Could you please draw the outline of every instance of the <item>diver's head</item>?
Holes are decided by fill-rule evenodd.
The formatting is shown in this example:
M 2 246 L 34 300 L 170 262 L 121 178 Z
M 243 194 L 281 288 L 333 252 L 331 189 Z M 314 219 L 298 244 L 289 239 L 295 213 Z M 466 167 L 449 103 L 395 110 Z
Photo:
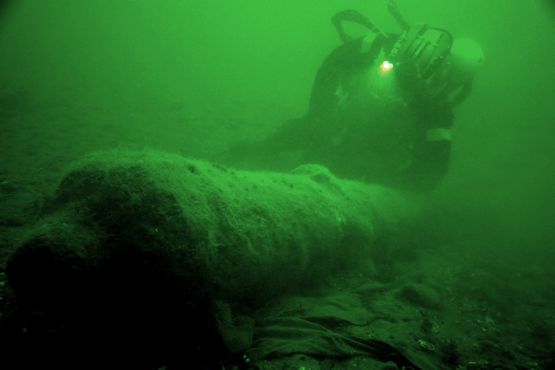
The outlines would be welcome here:
M 473 40 L 468 38 L 458 38 L 454 40 L 449 57 L 450 71 L 452 78 L 462 81 L 472 79 L 481 67 L 483 63 L 484 56 L 483 51 L 479 44 Z

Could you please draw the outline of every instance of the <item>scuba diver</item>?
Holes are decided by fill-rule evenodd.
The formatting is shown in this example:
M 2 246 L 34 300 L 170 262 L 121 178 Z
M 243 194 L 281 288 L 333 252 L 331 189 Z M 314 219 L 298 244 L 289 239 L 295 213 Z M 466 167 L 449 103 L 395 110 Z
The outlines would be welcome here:
M 411 26 L 400 13 L 394 0 L 389 0 L 388 9 L 401 28 L 401 33 L 386 33 L 357 11 L 347 10 L 338 13 L 331 19 L 342 42 L 325 60 L 317 72 L 311 94 L 308 113 L 304 117 L 289 121 L 259 145 L 257 156 L 275 169 L 289 169 L 304 163 L 317 163 L 327 166 L 337 176 L 386 185 L 410 191 L 432 191 L 447 173 L 451 150 L 451 128 L 453 124 L 453 108 L 465 100 L 471 90 L 473 79 L 483 60 L 482 50 L 474 41 L 467 39 L 454 39 L 449 31 L 424 24 Z M 355 23 L 369 30 L 369 34 L 356 38 L 350 36 L 343 27 L 346 22 Z

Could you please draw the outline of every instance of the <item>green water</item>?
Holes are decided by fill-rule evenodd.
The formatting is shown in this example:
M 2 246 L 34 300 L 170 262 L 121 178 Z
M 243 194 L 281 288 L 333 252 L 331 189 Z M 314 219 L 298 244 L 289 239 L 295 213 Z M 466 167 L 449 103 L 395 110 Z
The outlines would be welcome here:
M 116 1 L 12 0 L 0 19 L 0 234 L 2 262 L 57 183 L 65 165 L 91 151 L 115 148 L 155 148 L 201 159 L 234 162 L 225 154 L 232 143 L 263 138 L 288 120 L 306 113 L 314 76 L 322 61 L 340 42 L 329 20 L 340 9 L 356 8 L 388 32 L 400 32 L 382 1 L 294 0 L 277 1 L 123 0 Z M 416 265 L 407 266 L 434 283 L 443 282 L 454 296 L 462 297 L 461 312 L 449 311 L 450 319 L 459 316 L 466 324 L 452 329 L 451 338 L 459 343 L 464 363 L 479 362 L 517 364 L 526 368 L 548 368 L 555 351 L 553 302 L 554 297 L 555 147 L 555 48 L 555 12 L 550 1 L 456 0 L 397 1 L 409 22 L 424 22 L 449 29 L 455 36 L 470 37 L 481 43 L 486 59 L 468 99 L 455 110 L 452 156 L 448 175 L 426 201 L 431 206 L 434 248 L 427 248 Z

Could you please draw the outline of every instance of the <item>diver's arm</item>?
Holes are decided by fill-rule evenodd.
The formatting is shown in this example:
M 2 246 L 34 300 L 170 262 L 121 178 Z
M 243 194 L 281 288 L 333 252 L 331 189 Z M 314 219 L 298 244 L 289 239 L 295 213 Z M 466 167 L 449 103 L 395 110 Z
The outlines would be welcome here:
M 401 14 L 397 5 L 397 4 L 396 0 L 388 0 L 387 3 L 388 9 L 391 14 L 393 17 L 401 27 L 403 30 L 409 28 L 409 24 L 406 20 Z
M 332 17 L 332 23 L 335 27 L 342 41 L 346 43 L 354 39 L 346 33 L 343 28 L 343 22 L 347 21 L 359 24 L 367 28 L 376 34 L 381 35 L 387 37 L 378 27 L 360 13 L 354 10 L 346 10 L 339 12 Z
M 451 106 L 446 104 L 441 104 L 429 109 L 430 111 L 428 115 L 420 117 L 420 123 L 421 131 L 419 136 L 414 144 L 412 160 L 408 166 L 403 170 L 403 177 L 407 187 L 416 191 L 432 191 L 440 182 L 447 173 L 449 166 L 451 154 L 451 129 L 454 119 Z
M 404 174 L 406 185 L 409 189 L 416 191 L 431 191 L 437 187 L 448 171 L 451 154 L 451 139 L 445 139 L 429 140 L 426 138 L 416 144 L 414 150 L 414 157 L 412 162 L 406 169 Z
M 460 88 L 460 89 L 456 94 L 456 95 L 452 97 L 451 102 L 452 106 L 456 106 L 462 103 L 468 96 L 471 93 L 473 85 L 472 81 L 470 81 Z

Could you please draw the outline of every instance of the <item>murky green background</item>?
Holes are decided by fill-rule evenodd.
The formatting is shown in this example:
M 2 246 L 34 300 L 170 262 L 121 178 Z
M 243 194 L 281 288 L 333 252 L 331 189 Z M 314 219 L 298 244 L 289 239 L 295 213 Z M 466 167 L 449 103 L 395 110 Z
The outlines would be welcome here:
M 73 157 L 89 150 L 116 145 L 148 145 L 201 157 L 210 157 L 228 142 L 245 137 L 260 137 L 286 119 L 302 115 L 305 111 L 313 77 L 322 60 L 339 42 L 328 19 L 340 8 L 355 8 L 367 15 L 387 31 L 397 29 L 382 1 L 239 1 L 98 1 L 26 0 L 18 2 L 4 18 L 0 34 L 0 90 L 24 110 L 35 114 L 25 122 L 3 118 L 2 126 L 10 126 L 13 137 L 3 136 L 3 167 L 13 165 L 21 171 L 37 166 L 36 159 L 25 155 L 29 151 L 36 152 L 44 163 Z M 547 4 L 540 1 L 400 1 L 401 10 L 412 22 L 425 22 L 451 29 L 454 35 L 472 37 L 481 41 L 487 59 L 470 98 L 456 113 L 454 152 L 451 172 L 439 192 L 455 209 L 475 214 L 487 231 L 495 231 L 504 241 L 489 247 L 521 255 L 553 250 L 554 186 L 555 80 L 555 19 Z M 22 130 L 30 125 L 36 125 L 33 133 Z
M 262 137 L 286 120 L 305 113 L 313 78 L 320 63 L 339 42 L 329 18 L 344 7 L 357 9 L 388 31 L 398 30 L 382 1 L 256 0 L 232 1 L 198 0 L 181 1 L 111 0 L 79 1 L 69 0 L 24 0 L 14 3 L 0 22 L 0 175 L 5 193 L 22 194 L 3 198 L 4 227 L 18 223 L 18 218 L 55 184 L 62 168 L 70 161 L 92 150 L 116 147 L 155 147 L 199 158 L 216 159 L 232 141 Z M 519 0 L 428 0 L 422 1 L 398 0 L 400 8 L 411 22 L 424 22 L 449 29 L 456 36 L 472 37 L 480 42 L 487 58 L 470 97 L 456 112 L 451 172 L 431 199 L 449 220 L 439 234 L 455 253 L 474 256 L 470 261 L 489 261 L 491 269 L 545 298 L 554 275 L 555 169 L 555 13 L 547 1 Z

